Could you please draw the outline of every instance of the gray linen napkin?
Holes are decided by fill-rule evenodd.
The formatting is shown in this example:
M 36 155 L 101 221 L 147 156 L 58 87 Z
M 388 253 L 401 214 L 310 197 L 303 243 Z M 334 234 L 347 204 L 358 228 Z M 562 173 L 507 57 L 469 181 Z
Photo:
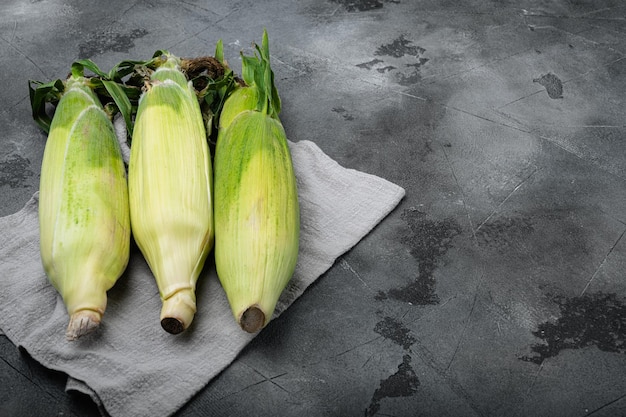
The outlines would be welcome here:
M 38 244 L 37 193 L 20 212 L 0 218 L 0 327 L 13 343 L 26 349 L 32 357 L 46 367 L 69 374 L 66 390 L 76 390 L 89 394 L 110 416 L 168 416 L 174 413 L 230 363 L 254 336 L 242 331 L 235 322 L 210 260 L 199 279 L 197 291 L 198 310 L 192 325 L 185 333 L 174 336 L 163 331 L 159 324 L 160 301 L 156 284 L 141 254 L 135 249 L 125 273 L 108 294 L 108 305 L 99 331 L 73 342 L 66 341 L 64 332 L 69 318 L 60 297 L 48 282 L 41 265 Z M 301 210 L 300 252 L 295 274 L 280 299 L 274 317 L 280 314 L 344 253 L 356 244 L 397 205 L 404 195 L 404 189 L 381 178 L 341 166 L 327 156 L 313 142 L 301 141 L 290 145 L 297 180 Z

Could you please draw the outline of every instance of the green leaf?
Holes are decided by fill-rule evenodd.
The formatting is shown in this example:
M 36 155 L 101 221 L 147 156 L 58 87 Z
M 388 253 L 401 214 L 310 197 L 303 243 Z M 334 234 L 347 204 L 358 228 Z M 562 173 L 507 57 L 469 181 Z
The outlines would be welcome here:
M 122 79 L 135 71 L 135 67 L 142 64 L 144 62 L 136 61 L 125 60 L 115 65 L 109 72 L 106 78 L 113 81 L 118 82 L 122 82 Z
M 48 134 L 52 120 L 50 116 L 46 113 L 46 103 L 53 102 L 57 102 L 65 89 L 64 81 L 58 79 L 54 81 L 46 83 L 30 80 L 28 82 L 29 94 L 33 118 L 40 128 Z M 34 83 L 36 87 L 32 87 Z
M 238 86 L 232 70 L 225 68 L 224 75 L 218 79 L 214 80 L 206 76 L 196 77 L 199 78 L 203 78 L 207 85 L 202 90 L 198 92 L 198 96 L 202 103 L 202 108 L 203 116 L 206 119 L 210 118 L 216 129 L 219 121 L 219 116 L 224 103 L 233 90 Z
M 100 70 L 100 69 L 93 61 L 86 59 L 76 60 L 72 65 L 72 75 L 76 77 L 77 76 L 84 76 L 84 69 L 91 71 L 95 75 L 99 77 L 107 78 L 108 74 Z
M 133 124 L 132 123 L 132 112 L 133 108 L 131 102 L 129 98 L 122 87 L 117 83 L 113 81 L 105 80 L 101 80 L 104 86 L 111 97 L 114 101 L 125 121 L 128 133 L 132 137 Z
M 219 39 L 216 45 L 216 48 L 214 57 L 223 65 L 225 64 L 224 60 L 223 49 L 223 43 L 221 39 Z
M 254 56 L 246 56 L 241 53 L 242 63 L 242 76 L 247 85 L 257 87 L 258 97 L 257 110 L 266 114 L 274 118 L 278 118 L 281 108 L 281 101 L 274 80 L 274 74 L 271 68 L 270 62 L 269 41 L 266 29 L 264 29 L 261 47 L 256 43 Z

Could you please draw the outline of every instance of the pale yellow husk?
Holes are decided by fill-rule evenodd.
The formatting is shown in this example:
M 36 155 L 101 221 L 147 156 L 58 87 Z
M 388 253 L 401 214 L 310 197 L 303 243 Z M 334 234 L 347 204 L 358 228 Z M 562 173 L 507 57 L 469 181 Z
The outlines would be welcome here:
M 249 332 L 257 332 L 271 320 L 278 299 L 292 276 L 296 265 L 299 246 L 299 208 L 296 181 L 286 137 L 280 121 L 261 112 L 246 109 L 255 101 L 245 99 L 255 95 L 243 88 L 230 104 L 240 107 L 239 115 L 227 102 L 222 116 L 215 157 L 215 210 L 216 236 L 215 259 L 218 276 L 228 298 L 235 319 L 243 329 Z
M 196 312 L 196 301 L 195 292 L 197 280 L 213 244 L 212 175 L 211 159 L 205 130 L 198 102 L 192 88 L 179 68 L 179 59 L 169 55 L 166 62 L 151 76 L 151 80 L 139 103 L 131 145 L 129 168 L 129 187 L 131 222 L 134 238 L 145 258 L 155 278 L 163 304 L 160 317 L 163 328 L 171 333 L 178 333 L 188 328 Z
M 46 144 L 42 162 L 39 196 L 40 251 L 44 269 L 50 281 L 62 297 L 70 317 L 66 337 L 72 341 L 98 328 L 107 304 L 107 292 L 123 274 L 129 260 L 130 228 L 126 173 L 121 153 L 110 118 L 104 111 L 101 104 L 82 77 L 72 77 L 67 82 L 66 89 L 56 109 Z

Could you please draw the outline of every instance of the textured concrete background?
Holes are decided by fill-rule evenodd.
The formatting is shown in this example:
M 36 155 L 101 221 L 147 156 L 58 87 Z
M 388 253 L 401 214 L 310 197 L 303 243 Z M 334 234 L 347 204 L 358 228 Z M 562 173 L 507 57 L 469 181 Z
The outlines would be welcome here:
M 65 76 L 72 60 L 89 57 L 105 69 L 126 57 L 147 58 L 157 49 L 168 49 L 179 56 L 209 55 L 220 37 L 232 67 L 239 71 L 238 51 L 249 48 L 267 26 L 277 84 L 283 103 L 282 119 L 290 140 L 311 140 L 342 165 L 384 177 L 404 187 L 408 193 L 399 207 L 304 294 L 289 310 L 265 329 L 231 366 L 197 395 L 177 416 L 626 416 L 626 246 L 626 6 L 622 0 L 421 1 L 395 0 L 214 1 L 114 0 L 103 2 L 68 0 L 3 0 L 0 6 L 0 197 L 0 216 L 18 211 L 37 189 L 45 137 L 30 118 L 27 79 L 48 80 Z M 65 376 L 43 368 L 0 335 L 0 416 L 97 416 L 97 410 L 88 398 L 64 392 Z

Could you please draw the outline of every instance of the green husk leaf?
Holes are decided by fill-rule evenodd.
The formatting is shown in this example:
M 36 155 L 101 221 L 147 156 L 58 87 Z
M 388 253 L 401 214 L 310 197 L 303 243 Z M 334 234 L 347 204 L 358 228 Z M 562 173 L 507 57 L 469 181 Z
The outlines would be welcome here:
M 76 61 L 72 63 L 71 70 L 71 74 L 76 77 L 80 77 L 84 76 L 84 70 L 87 69 L 97 76 L 99 77 L 106 78 L 108 77 L 108 74 L 100 70 L 100 68 L 93 61 L 86 59 L 82 59 Z
M 133 124 L 132 121 L 132 115 L 133 107 L 129 98 L 122 87 L 117 83 L 113 81 L 106 80 L 102 80 L 102 82 L 107 91 L 116 104 L 118 109 L 124 118 L 129 136 L 132 137 Z
M 277 119 L 281 110 L 281 101 L 276 87 L 274 81 L 274 74 L 271 68 L 270 60 L 269 41 L 267 30 L 264 29 L 261 47 L 255 43 L 255 52 L 254 56 L 246 56 L 241 53 L 242 63 L 242 76 L 245 82 L 249 86 L 256 87 L 258 91 L 258 97 L 257 110 Z
M 28 81 L 29 94 L 33 118 L 37 124 L 44 132 L 49 133 L 52 118 L 46 113 L 46 103 L 57 103 L 66 88 L 61 78 L 47 83 L 31 80 Z
M 70 77 L 84 77 L 88 79 L 88 85 L 101 100 L 104 107 L 113 113 L 119 111 L 124 119 L 129 136 L 132 137 L 133 125 L 133 117 L 137 110 L 138 103 L 146 84 L 150 79 L 151 74 L 160 67 L 168 62 L 170 57 L 179 59 L 166 50 L 156 50 L 151 58 L 147 60 L 124 60 L 116 64 L 107 72 L 103 71 L 96 63 L 88 59 L 76 60 L 71 64 Z M 224 74 L 213 78 L 205 74 L 187 78 L 194 86 L 203 111 L 203 116 L 206 120 L 209 134 L 212 126 L 217 126 L 220 111 L 227 97 L 237 85 L 237 78 L 224 61 L 223 44 L 220 39 L 216 45 L 215 58 L 224 68 Z M 41 129 L 48 133 L 53 119 L 46 113 L 46 104 L 55 105 L 63 94 L 66 80 L 59 79 L 48 83 L 44 83 L 39 81 L 29 80 L 29 95 L 31 100 L 32 114 L 35 121 Z M 91 73 L 86 77 L 85 72 Z
M 82 59 L 73 62 L 71 66 L 70 77 L 77 78 L 85 78 L 85 70 L 89 71 L 95 75 L 87 79 L 89 87 L 99 96 L 112 99 L 115 105 L 124 118 L 129 133 L 132 133 L 132 121 L 131 117 L 133 108 L 129 97 L 139 97 L 140 91 L 113 81 L 109 78 L 110 74 L 120 74 L 120 68 L 127 68 L 130 64 L 117 67 L 109 73 L 104 72 L 92 60 Z M 49 134 L 52 119 L 46 112 L 46 103 L 56 104 L 65 91 L 65 82 L 59 79 L 48 83 L 42 83 L 38 81 L 29 81 L 29 93 L 33 118 L 42 130 Z M 104 108 L 110 110 L 112 103 L 102 99 Z
M 223 42 L 220 38 L 216 44 L 216 48 L 214 56 L 222 65 L 225 65 L 225 62 L 223 52 Z
M 168 51 L 164 50 L 157 50 L 151 59 L 145 61 L 139 60 L 124 60 L 115 65 L 109 72 L 105 78 L 109 80 L 121 83 L 124 78 L 136 72 L 139 68 L 144 67 L 151 70 L 156 69 L 163 61 L 162 56 L 168 54 Z

